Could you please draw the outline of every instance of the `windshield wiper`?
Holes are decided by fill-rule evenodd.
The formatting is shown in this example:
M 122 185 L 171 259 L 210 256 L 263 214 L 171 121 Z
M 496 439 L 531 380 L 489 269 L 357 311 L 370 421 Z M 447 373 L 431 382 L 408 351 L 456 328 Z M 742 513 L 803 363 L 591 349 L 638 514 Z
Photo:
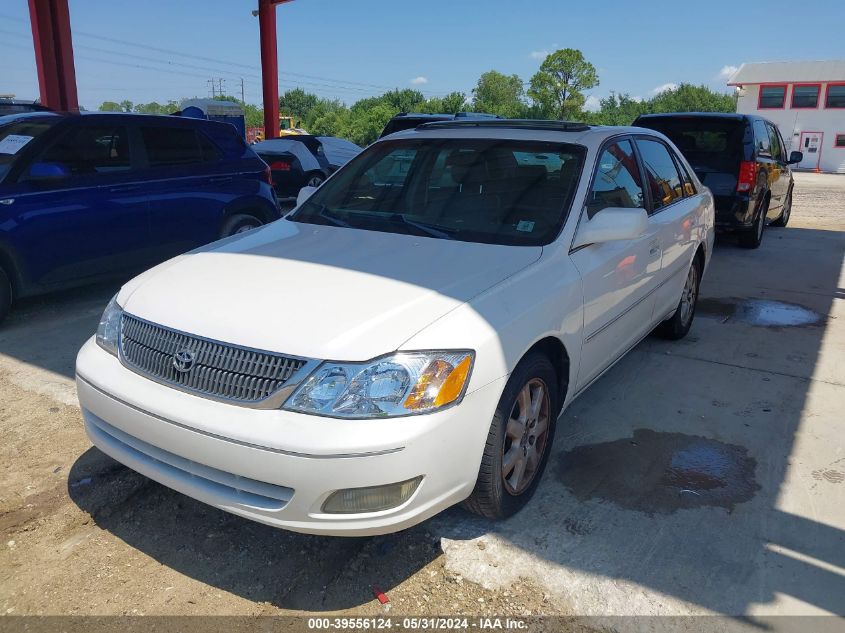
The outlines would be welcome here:
M 390 218 L 417 229 L 430 236 L 442 239 L 455 239 L 455 235 L 459 231 L 446 227 L 425 223 L 410 219 L 403 214 L 395 213 Z
M 332 225 L 347 228 L 352 228 L 350 224 L 344 220 L 334 215 L 331 211 L 327 209 L 326 205 L 321 205 L 319 209 L 318 216 L 323 219 L 328 220 Z

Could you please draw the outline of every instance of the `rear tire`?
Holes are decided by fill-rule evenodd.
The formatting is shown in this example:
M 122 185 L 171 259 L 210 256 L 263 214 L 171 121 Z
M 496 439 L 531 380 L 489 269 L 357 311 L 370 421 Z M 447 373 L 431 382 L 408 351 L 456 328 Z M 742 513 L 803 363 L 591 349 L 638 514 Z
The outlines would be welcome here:
M 697 256 L 691 265 L 678 307 L 673 315 L 658 326 L 655 331 L 660 337 L 670 340 L 678 340 L 684 338 L 690 330 L 695 314 L 699 293 L 702 270 L 700 260 Z
M 0 322 L 3 321 L 10 311 L 13 299 L 13 293 L 11 281 L 5 271 L 0 267 Z
M 769 202 L 767 198 L 763 203 L 759 212 L 757 220 L 752 229 L 740 234 L 739 238 L 739 242 L 742 247 L 750 249 L 755 249 L 759 247 L 762 241 L 763 234 L 766 227 L 766 216 L 769 206 Z
M 490 426 L 475 487 L 471 495 L 463 504 L 467 510 L 490 519 L 503 519 L 511 516 L 520 510 L 532 497 L 545 469 L 554 435 L 556 419 L 560 410 L 558 387 L 559 381 L 552 363 L 542 353 L 532 352 L 519 363 L 506 384 Z
M 314 173 L 310 174 L 305 186 L 318 187 L 325 181 L 325 176 L 321 173 Z
M 774 227 L 785 227 L 788 223 L 791 214 L 792 200 L 792 188 L 790 188 L 784 203 L 781 216 L 771 224 Z
M 241 213 L 233 215 L 226 220 L 221 229 L 220 237 L 223 238 L 248 231 L 261 226 L 265 223 L 256 216 L 248 213 Z

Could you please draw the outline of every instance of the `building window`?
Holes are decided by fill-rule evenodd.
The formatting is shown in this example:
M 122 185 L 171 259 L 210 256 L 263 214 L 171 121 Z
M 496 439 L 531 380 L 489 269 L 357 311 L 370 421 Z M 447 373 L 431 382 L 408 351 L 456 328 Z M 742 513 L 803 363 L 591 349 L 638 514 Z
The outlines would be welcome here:
M 834 140 L 834 148 L 841 148 L 845 149 L 845 133 L 836 133 Z
M 825 108 L 845 108 L 845 84 L 828 84 L 825 103 Z
M 818 105 L 819 95 L 821 86 L 818 84 L 797 84 L 793 86 L 792 95 L 792 108 L 816 108 Z
M 758 109 L 779 109 L 784 107 L 787 85 L 769 85 L 760 87 Z

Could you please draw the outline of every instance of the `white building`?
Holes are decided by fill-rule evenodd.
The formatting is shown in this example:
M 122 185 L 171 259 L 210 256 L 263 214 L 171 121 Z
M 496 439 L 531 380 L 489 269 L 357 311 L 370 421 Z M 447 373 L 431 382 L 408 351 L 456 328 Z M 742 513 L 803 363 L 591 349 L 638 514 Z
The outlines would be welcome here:
M 845 60 L 825 61 L 750 63 L 743 64 L 728 82 L 728 86 L 736 86 L 738 90 L 737 112 L 747 114 L 757 114 L 777 123 L 789 149 L 804 152 L 804 159 L 798 168 L 830 172 L 845 173 Z

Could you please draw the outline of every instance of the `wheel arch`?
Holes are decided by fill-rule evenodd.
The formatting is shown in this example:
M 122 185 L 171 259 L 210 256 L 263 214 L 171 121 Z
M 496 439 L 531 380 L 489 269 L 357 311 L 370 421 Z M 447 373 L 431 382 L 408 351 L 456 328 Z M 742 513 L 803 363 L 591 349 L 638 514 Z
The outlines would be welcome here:
M 228 204 L 224 209 L 223 215 L 220 222 L 221 228 L 228 219 L 237 214 L 245 214 L 257 217 L 264 223 L 269 223 L 281 217 L 279 210 L 269 201 L 259 196 L 250 196 L 237 199 Z
M 570 356 L 562 340 L 555 336 L 547 336 L 537 341 L 523 354 L 522 359 L 534 352 L 538 352 L 547 357 L 552 364 L 558 377 L 558 387 L 560 391 L 560 407 L 566 402 L 570 383 L 570 373 L 571 365 Z

